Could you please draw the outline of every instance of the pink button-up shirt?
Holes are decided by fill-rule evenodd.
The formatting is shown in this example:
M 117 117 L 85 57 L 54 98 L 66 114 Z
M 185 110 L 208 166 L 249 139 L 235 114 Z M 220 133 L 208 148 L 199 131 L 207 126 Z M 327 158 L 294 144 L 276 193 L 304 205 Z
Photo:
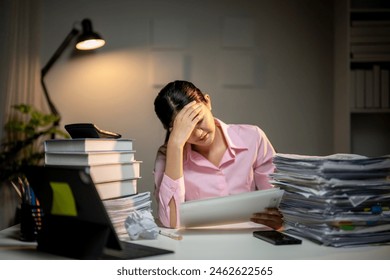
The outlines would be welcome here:
M 186 145 L 184 149 L 183 176 L 177 180 L 173 180 L 164 173 L 165 169 L 165 154 L 159 152 L 156 159 L 154 173 L 156 190 L 155 191 L 156 199 L 158 203 L 158 215 L 160 220 L 163 225 L 168 227 L 170 223 L 169 215 L 170 215 L 169 203 L 173 196 L 177 205 L 185 201 L 236 194 L 250 191 L 268 189 L 272 187 L 269 181 L 268 175 L 274 171 L 274 166 L 272 160 L 275 153 L 274 149 L 264 132 L 258 126 L 248 125 L 228 125 L 215 118 L 216 125 L 221 127 L 228 146 L 219 165 L 217 167 L 201 155 L 191 149 L 191 145 Z M 178 222 L 180 221 L 179 210 L 176 206 Z

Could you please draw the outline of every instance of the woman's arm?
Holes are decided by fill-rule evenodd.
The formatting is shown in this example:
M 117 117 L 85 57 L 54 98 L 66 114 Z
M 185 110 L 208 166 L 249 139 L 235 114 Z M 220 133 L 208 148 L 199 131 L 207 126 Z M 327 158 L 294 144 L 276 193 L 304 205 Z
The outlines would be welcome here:
M 271 143 L 264 132 L 259 128 L 258 129 L 259 136 L 258 143 L 258 150 L 255 164 L 254 165 L 254 176 L 256 187 L 256 189 L 261 190 L 268 189 L 273 187 L 269 181 L 269 174 L 273 173 L 275 169 L 275 165 L 273 163 L 273 158 L 275 154 L 275 151 Z
M 168 141 L 167 150 L 167 156 L 166 161 L 165 174 L 173 180 L 177 180 L 183 176 L 183 147 L 173 144 L 172 141 Z M 177 225 L 177 211 L 176 202 L 173 196 L 169 202 L 170 216 L 170 227 L 174 229 Z
M 158 206 L 158 216 L 161 223 L 166 227 L 175 227 L 177 223 L 177 215 L 176 202 L 180 203 L 184 201 L 185 192 L 184 183 L 184 178 L 182 177 L 174 180 L 165 174 L 166 158 L 166 147 L 165 145 L 160 148 L 156 158 L 154 170 L 155 188 L 155 196 Z
M 183 152 L 186 142 L 190 136 L 196 125 L 203 117 L 204 113 L 202 110 L 202 103 L 191 102 L 184 107 L 177 115 L 174 119 L 167 145 L 164 172 L 165 181 L 184 182 L 183 175 Z M 159 215 L 161 219 L 161 212 L 164 212 L 170 216 L 168 217 L 169 223 L 165 220 L 165 225 L 174 228 L 178 226 L 178 210 L 177 203 L 180 203 L 184 201 L 184 183 L 182 183 L 180 187 L 176 186 L 176 190 L 178 191 L 182 188 L 182 194 L 177 196 L 173 195 L 168 198 L 162 192 L 166 191 L 168 194 L 173 191 L 169 186 L 164 188 L 163 184 L 158 184 L 157 188 L 159 192 L 159 206 L 163 211 L 159 211 Z M 167 199 L 170 201 L 165 205 L 161 205 L 160 202 L 165 204 Z M 180 197 L 179 201 L 176 199 Z

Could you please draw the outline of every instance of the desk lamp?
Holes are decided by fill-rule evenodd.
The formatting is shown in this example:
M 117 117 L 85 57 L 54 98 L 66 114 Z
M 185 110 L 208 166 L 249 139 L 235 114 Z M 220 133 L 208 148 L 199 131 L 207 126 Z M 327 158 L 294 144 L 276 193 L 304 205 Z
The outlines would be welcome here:
M 80 31 L 74 27 L 73 28 L 56 51 L 47 63 L 41 70 L 41 82 L 45 96 L 51 112 L 53 115 L 58 116 L 58 120 L 56 121 L 55 126 L 58 126 L 61 117 L 50 97 L 46 86 L 44 80 L 45 76 L 64 51 L 74 38 L 78 35 Z M 103 46 L 105 42 L 98 33 L 93 32 L 91 20 L 87 19 L 83 19 L 81 23 L 82 27 L 82 33 L 78 36 L 76 44 L 76 49 L 81 50 L 91 50 L 99 48 Z

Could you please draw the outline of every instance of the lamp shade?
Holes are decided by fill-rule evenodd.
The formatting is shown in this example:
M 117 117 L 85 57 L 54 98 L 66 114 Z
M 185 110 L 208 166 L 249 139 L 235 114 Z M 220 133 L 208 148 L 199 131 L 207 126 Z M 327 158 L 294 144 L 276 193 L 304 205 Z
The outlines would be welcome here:
M 98 33 L 93 32 L 92 25 L 91 21 L 88 19 L 84 19 L 82 22 L 82 32 L 77 39 L 76 48 L 80 50 L 90 50 L 99 48 L 103 46 L 104 46 L 105 42 L 102 38 Z

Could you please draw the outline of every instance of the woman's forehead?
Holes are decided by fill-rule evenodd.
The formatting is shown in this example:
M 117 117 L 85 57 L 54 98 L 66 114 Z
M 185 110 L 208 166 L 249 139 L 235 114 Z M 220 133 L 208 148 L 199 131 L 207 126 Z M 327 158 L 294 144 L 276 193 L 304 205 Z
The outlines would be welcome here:
M 173 120 L 174 121 L 178 113 L 182 110 L 183 110 L 184 106 L 183 108 L 179 110 L 175 110 L 172 115 L 171 125 L 170 126 L 174 125 L 173 124 Z M 196 101 L 196 104 L 201 103 L 202 107 L 201 109 L 204 110 L 207 108 L 205 104 L 203 103 L 205 102 L 200 101 Z

